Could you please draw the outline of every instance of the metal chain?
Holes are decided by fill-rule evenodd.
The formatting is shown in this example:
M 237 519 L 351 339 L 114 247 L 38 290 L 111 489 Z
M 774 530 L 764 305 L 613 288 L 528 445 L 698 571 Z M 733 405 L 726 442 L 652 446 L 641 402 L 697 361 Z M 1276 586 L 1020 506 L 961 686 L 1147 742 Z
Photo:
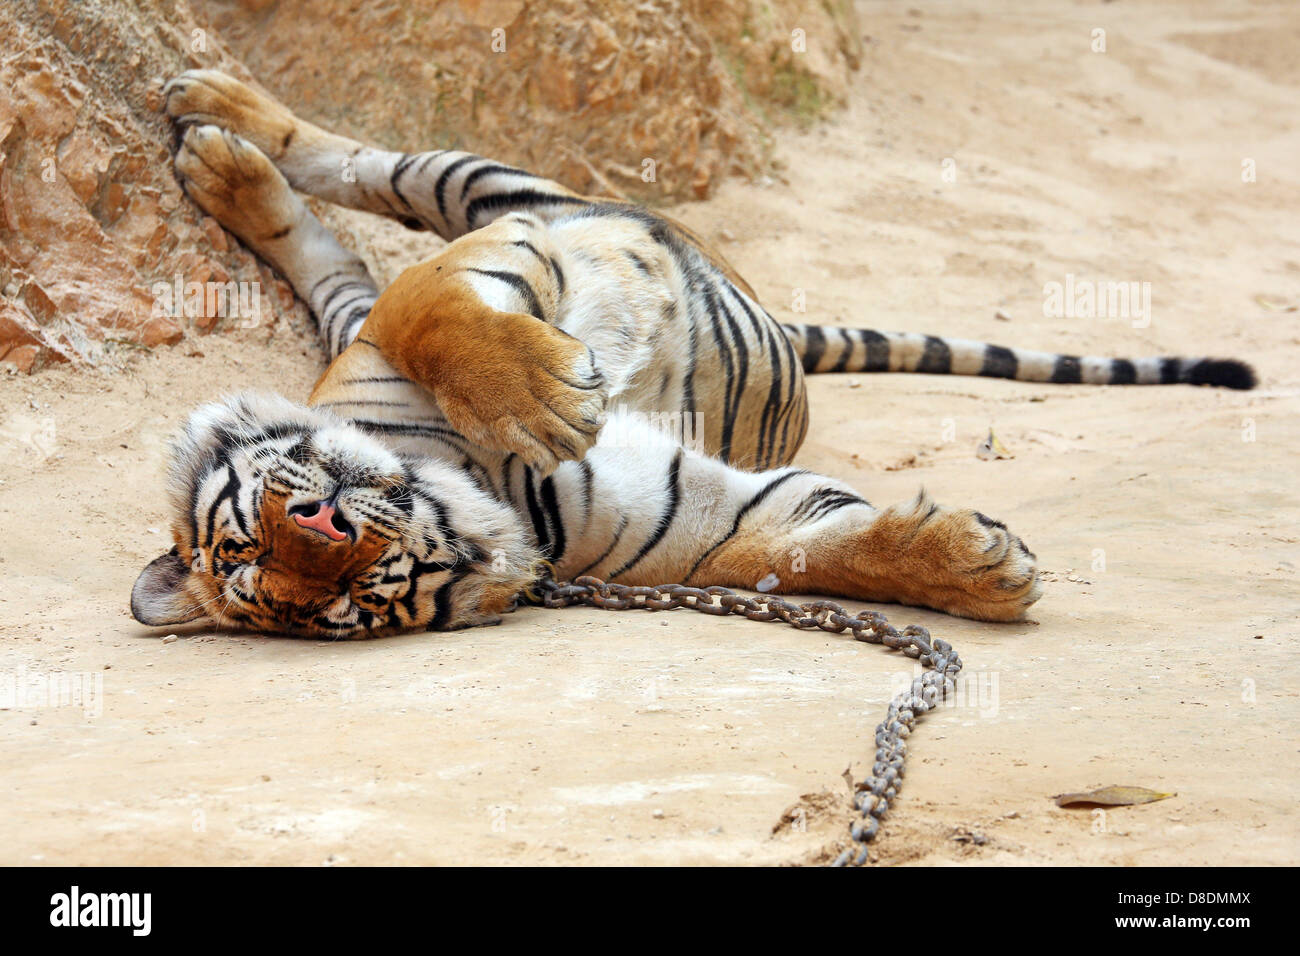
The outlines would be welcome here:
M 870 775 L 855 785 L 854 806 L 861 816 L 850 826 L 850 837 L 859 847 L 844 849 L 831 866 L 862 865 L 868 860 L 868 845 L 879 833 L 881 821 L 902 786 L 907 748 L 905 741 L 917 721 L 955 691 L 955 679 L 962 666 L 961 658 L 946 641 L 931 638 L 927 629 L 912 624 L 899 633 L 879 612 L 864 610 L 853 616 L 837 603 L 824 599 L 797 605 L 771 594 L 752 598 L 720 586 L 697 588 L 673 583 L 651 587 L 610 584 L 587 575 L 570 582 L 541 581 L 534 603 L 550 608 L 584 605 L 610 610 L 641 609 L 655 611 L 685 608 L 719 616 L 738 614 L 755 621 L 782 621 L 798 629 L 819 629 L 834 633 L 850 631 L 856 640 L 900 650 L 929 669 L 890 702 L 884 720 L 875 728 L 875 760 Z

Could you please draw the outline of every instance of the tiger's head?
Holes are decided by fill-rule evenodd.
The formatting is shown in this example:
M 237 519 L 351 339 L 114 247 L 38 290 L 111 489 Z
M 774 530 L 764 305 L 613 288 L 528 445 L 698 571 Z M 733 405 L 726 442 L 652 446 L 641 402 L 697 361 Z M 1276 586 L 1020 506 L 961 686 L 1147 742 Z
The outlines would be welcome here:
M 399 455 L 337 416 L 269 394 L 247 393 L 197 409 L 173 444 L 168 483 L 174 547 L 147 565 L 134 586 L 130 609 L 139 622 L 156 627 L 201 619 L 221 627 L 336 638 L 359 638 L 413 629 L 450 629 L 495 621 L 538 576 L 540 563 L 515 514 L 477 485 L 464 470 L 441 461 Z

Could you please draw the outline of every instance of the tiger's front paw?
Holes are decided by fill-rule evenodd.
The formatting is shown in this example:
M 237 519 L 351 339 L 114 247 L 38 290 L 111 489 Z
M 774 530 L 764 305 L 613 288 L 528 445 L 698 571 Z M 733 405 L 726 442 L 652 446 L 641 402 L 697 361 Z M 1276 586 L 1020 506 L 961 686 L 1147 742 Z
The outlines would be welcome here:
M 213 125 L 240 135 L 273 161 L 279 161 L 290 147 L 302 124 L 287 108 L 225 73 L 207 69 L 193 69 L 178 75 L 164 87 L 164 110 L 180 125 L 204 124 Z
M 605 419 L 608 392 L 590 349 L 580 341 L 530 316 L 497 313 L 475 330 L 473 340 L 460 348 L 440 347 L 445 357 L 429 380 L 437 402 L 452 426 L 464 436 L 483 446 L 513 452 L 531 466 L 547 474 L 565 460 L 580 460 L 595 443 Z
M 933 608 L 955 615 L 991 621 L 1018 620 L 1041 595 L 1034 554 L 1003 524 L 976 511 L 941 508 L 922 493 L 912 504 L 888 509 L 877 516 L 868 533 L 876 590 L 888 599 Z

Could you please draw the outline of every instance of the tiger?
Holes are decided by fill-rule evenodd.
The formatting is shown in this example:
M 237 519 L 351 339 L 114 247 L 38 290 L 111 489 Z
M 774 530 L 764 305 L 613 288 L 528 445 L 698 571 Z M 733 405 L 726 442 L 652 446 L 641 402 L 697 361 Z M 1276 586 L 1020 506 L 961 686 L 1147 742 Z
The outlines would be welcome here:
M 804 375 L 827 372 L 911 372 L 990 376 L 1030 382 L 1255 386 L 1252 368 L 1237 360 L 1158 358 L 1126 360 L 1052 354 L 924 334 L 779 323 L 761 306 L 752 287 L 702 238 L 667 215 L 621 200 L 580 194 L 535 173 L 462 151 L 392 152 L 328 132 L 232 76 L 204 69 L 183 72 L 163 87 L 163 107 L 176 132 L 174 171 L 186 195 L 284 277 L 309 308 L 330 362 L 304 404 L 270 392 L 240 391 L 193 410 L 170 451 L 167 486 L 173 547 L 143 568 L 131 593 L 131 612 L 148 627 L 201 621 L 212 627 L 338 639 L 495 624 L 547 581 L 591 576 L 620 584 L 718 586 L 912 605 L 984 621 L 1020 620 L 1043 592 L 1034 554 L 1004 523 L 975 510 L 940 506 L 923 490 L 907 503 L 878 508 L 847 484 L 792 463 L 810 428 Z M 302 193 L 438 234 L 447 244 L 380 291 L 366 266 L 305 206 Z

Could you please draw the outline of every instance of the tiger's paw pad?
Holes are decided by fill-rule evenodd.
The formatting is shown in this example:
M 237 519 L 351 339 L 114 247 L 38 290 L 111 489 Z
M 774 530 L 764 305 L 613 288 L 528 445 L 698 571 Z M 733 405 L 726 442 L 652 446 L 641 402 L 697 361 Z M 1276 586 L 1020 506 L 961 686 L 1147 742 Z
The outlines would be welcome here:
M 235 134 L 212 125 L 196 125 L 186 129 L 175 158 L 175 169 L 183 189 L 204 211 L 257 250 L 266 243 L 286 236 L 298 221 L 304 208 L 284 178 L 266 156 L 253 145 Z
M 271 159 L 277 160 L 287 151 L 299 127 L 298 121 L 288 109 L 234 78 L 216 70 L 196 69 L 184 72 L 168 82 L 164 88 L 164 109 L 179 126 L 196 124 L 215 125 L 243 137 Z

